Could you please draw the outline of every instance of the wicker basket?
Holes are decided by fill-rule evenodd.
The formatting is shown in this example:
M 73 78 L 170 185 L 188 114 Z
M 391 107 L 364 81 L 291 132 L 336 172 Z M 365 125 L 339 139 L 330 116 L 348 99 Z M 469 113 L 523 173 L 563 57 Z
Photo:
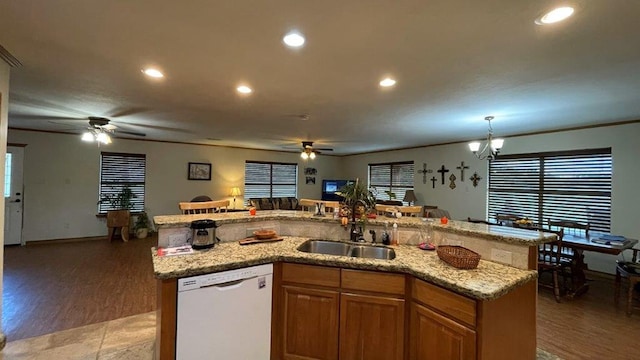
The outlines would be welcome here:
M 464 269 L 472 269 L 476 268 L 479 262 L 480 258 L 479 254 L 468 249 L 460 246 L 438 246 L 437 251 L 438 257 L 442 260 L 448 264 L 457 268 Z
M 276 236 L 276 232 L 273 230 L 256 230 L 258 231 L 254 231 L 253 233 L 256 239 L 264 240 L 265 239 L 270 239 Z

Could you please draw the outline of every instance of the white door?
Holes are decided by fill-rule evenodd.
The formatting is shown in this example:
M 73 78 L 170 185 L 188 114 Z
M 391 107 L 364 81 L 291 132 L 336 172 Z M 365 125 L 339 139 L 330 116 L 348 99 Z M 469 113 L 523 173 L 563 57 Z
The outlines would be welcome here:
M 7 146 L 7 155 L 5 163 L 5 188 L 4 192 L 5 202 L 5 217 L 4 240 L 4 245 L 9 245 L 22 244 L 23 204 L 23 165 L 24 147 Z

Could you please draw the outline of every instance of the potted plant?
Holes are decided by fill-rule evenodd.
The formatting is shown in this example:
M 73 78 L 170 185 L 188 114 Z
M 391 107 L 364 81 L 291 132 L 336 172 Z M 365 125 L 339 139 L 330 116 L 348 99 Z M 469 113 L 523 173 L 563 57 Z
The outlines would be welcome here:
M 351 209 L 356 207 L 356 214 L 365 214 L 367 209 L 375 209 L 376 200 L 375 189 L 369 188 L 363 183 L 356 179 L 356 181 L 348 183 L 344 186 L 336 193 L 344 198 L 343 202 Z M 361 203 L 357 204 L 359 200 Z
M 133 227 L 136 238 L 141 239 L 148 237 L 150 221 L 147 213 L 144 211 L 137 215 L 136 220 Z
M 107 203 L 110 205 L 107 211 L 107 224 L 109 235 L 109 240 L 112 240 L 116 228 L 121 228 L 121 235 L 124 241 L 128 241 L 128 234 L 130 223 L 130 210 L 132 209 L 133 205 L 132 199 L 136 197 L 136 196 L 128 186 L 124 186 L 118 193 L 113 193 L 101 194 L 98 204 Z

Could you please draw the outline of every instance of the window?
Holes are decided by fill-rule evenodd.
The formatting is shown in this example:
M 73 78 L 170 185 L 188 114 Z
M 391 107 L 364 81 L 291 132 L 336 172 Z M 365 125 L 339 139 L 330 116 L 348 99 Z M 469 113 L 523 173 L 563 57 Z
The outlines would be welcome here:
M 489 164 L 489 218 L 495 218 L 495 214 L 511 214 L 527 217 L 544 226 L 548 220 L 573 220 L 583 223 L 589 223 L 592 230 L 610 232 L 612 167 L 611 148 L 578 151 L 500 156 Z
M 139 212 L 144 210 L 145 186 L 146 155 L 142 154 L 114 153 L 108 152 L 101 152 L 100 194 L 118 194 L 124 187 L 128 186 L 135 196 L 132 200 L 133 204 L 132 212 Z M 102 203 L 98 205 L 98 211 L 102 214 L 113 209 L 109 203 Z
M 377 190 L 376 198 L 380 200 L 390 200 L 390 196 L 384 191 L 389 191 L 395 194 L 395 200 L 403 200 L 406 190 L 414 190 L 414 164 L 412 160 L 411 162 L 382 163 L 380 164 L 369 164 L 369 186 L 373 187 Z
M 245 166 L 245 199 L 256 198 L 287 197 L 297 197 L 297 164 L 285 163 L 246 161 Z
M 4 197 L 6 198 L 11 196 L 11 185 L 12 163 L 12 154 L 10 153 L 6 153 L 5 166 L 5 184 Z

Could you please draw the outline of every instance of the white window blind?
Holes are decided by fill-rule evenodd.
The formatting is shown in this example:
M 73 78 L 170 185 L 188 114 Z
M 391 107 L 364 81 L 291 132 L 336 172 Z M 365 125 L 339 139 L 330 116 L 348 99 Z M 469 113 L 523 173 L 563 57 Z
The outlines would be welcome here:
M 369 164 L 369 186 L 375 188 L 377 192 L 376 198 L 380 200 L 390 200 L 390 196 L 384 191 L 389 191 L 395 194 L 395 200 L 403 200 L 406 190 L 414 190 L 414 164 L 412 160 L 411 162 L 404 162 Z
M 261 162 L 255 161 L 245 161 L 245 199 L 256 198 L 285 197 L 297 197 L 297 164 L 287 163 Z
M 101 157 L 100 188 L 99 196 L 107 194 L 117 194 L 124 188 L 128 186 L 135 196 L 132 200 L 133 206 L 131 212 L 139 212 L 144 210 L 145 194 L 146 154 L 137 154 L 102 152 Z M 109 210 L 113 210 L 112 206 L 107 202 L 103 202 L 98 205 L 98 209 L 99 213 L 105 213 Z
M 501 156 L 489 163 L 489 218 L 495 218 L 495 214 L 511 214 L 529 218 L 546 227 L 547 220 L 571 220 L 590 224 L 590 229 L 606 232 L 610 232 L 612 167 L 611 148 L 575 151 Z

